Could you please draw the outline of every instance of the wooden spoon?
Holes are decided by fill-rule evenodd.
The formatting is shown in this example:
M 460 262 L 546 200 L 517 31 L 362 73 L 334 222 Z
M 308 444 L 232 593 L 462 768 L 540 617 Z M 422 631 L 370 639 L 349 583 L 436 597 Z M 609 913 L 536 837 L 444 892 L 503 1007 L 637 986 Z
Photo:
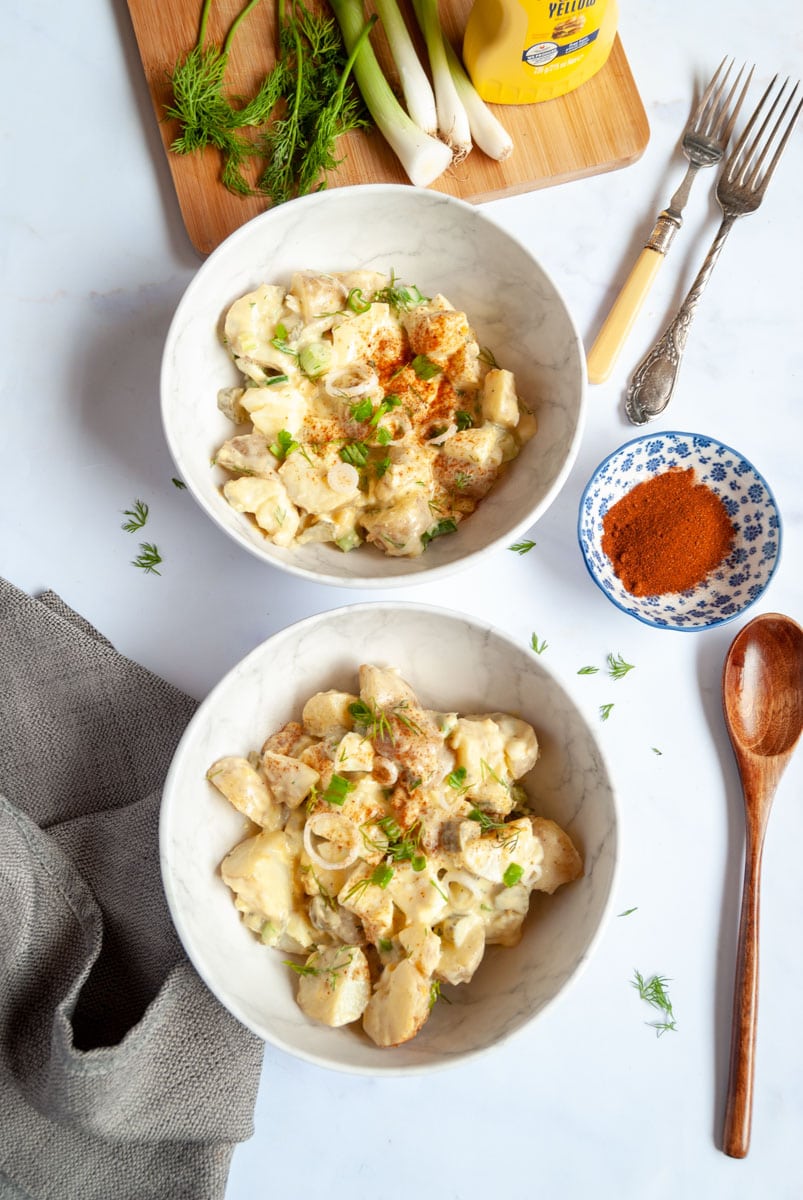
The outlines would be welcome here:
M 746 821 L 745 873 L 740 921 L 734 999 L 729 1078 L 722 1150 L 729 1156 L 743 1158 L 749 1151 L 757 1012 L 760 878 L 763 843 L 774 793 L 797 744 L 803 725 L 803 630 L 793 619 L 772 612 L 755 618 L 740 631 L 729 648 L 724 667 L 722 689 L 725 720 L 743 784 Z

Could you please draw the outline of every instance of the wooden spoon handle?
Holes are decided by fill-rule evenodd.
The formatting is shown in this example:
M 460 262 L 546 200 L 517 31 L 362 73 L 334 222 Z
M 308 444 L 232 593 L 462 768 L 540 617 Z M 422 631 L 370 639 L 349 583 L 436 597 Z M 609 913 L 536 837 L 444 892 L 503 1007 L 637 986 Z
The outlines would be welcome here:
M 759 979 L 759 921 L 761 848 L 748 840 L 740 921 L 735 979 L 728 1086 L 723 1139 L 723 1152 L 731 1157 L 742 1158 L 746 1156 L 750 1142 Z

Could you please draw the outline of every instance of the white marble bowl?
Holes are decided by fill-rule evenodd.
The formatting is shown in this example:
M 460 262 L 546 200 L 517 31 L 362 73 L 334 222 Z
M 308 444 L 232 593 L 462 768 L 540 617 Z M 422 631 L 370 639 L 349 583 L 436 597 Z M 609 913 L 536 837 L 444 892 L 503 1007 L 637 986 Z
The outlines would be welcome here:
M 235 667 L 202 703 L 178 746 L 164 789 L 160 828 L 161 862 L 167 898 L 178 933 L 193 964 L 214 994 L 239 1020 L 265 1040 L 298 1057 L 329 1068 L 365 1074 L 396 1074 L 427 1070 L 458 1062 L 494 1047 L 541 1016 L 577 975 L 600 935 L 612 894 L 617 851 L 617 811 L 611 781 L 594 734 L 570 697 L 531 652 L 481 621 L 442 609 L 401 603 L 352 605 L 299 622 L 267 640 Z M 245 755 L 288 719 L 298 718 L 305 700 L 317 690 L 353 688 L 361 661 L 397 666 L 425 704 L 439 710 L 516 712 L 532 723 L 541 741 L 541 757 L 525 783 L 540 813 L 564 825 L 584 855 L 585 876 L 549 896 L 535 894 L 521 943 L 514 949 L 491 947 L 470 984 L 445 989 L 453 1003 L 438 1002 L 418 1038 L 396 1049 L 379 1049 L 357 1027 L 329 1028 L 307 1018 L 295 1003 L 296 977 L 282 962 L 287 956 L 260 943 L 242 923 L 218 871 L 222 858 L 243 836 L 244 820 L 205 779 L 206 770 L 220 755 Z M 588 995 L 588 1018 L 593 1016 L 593 997 Z
M 580 338 L 558 289 L 528 251 L 478 208 L 449 196 L 407 186 L 373 185 L 327 190 L 272 209 L 237 230 L 203 264 L 179 304 L 166 339 L 161 376 L 162 415 L 167 441 L 178 471 L 202 509 L 243 548 L 273 566 L 325 584 L 367 588 L 431 582 L 471 563 L 481 554 L 510 544 L 549 507 L 568 475 L 579 447 L 585 409 L 585 358 Z M 390 272 L 429 295 L 439 291 L 467 312 L 482 345 L 492 348 L 501 364 L 515 371 L 520 396 L 536 411 L 540 428 L 489 496 L 454 535 L 438 539 L 417 559 L 390 558 L 368 545 L 346 554 L 330 544 L 280 548 L 267 541 L 246 517 L 233 511 L 219 492 L 226 473 L 209 462 L 233 428 L 217 409 L 217 390 L 238 383 L 237 372 L 219 339 L 220 320 L 233 300 L 263 282 L 289 283 L 293 270 L 349 270 L 363 267 Z
M 581 498 L 578 523 L 578 538 L 589 574 L 610 601 L 623 611 L 646 624 L 659 628 L 693 632 L 716 627 L 736 618 L 760 598 L 772 578 L 779 562 L 781 543 L 781 520 L 774 497 L 764 478 L 740 452 L 706 435 L 674 431 L 658 431 L 636 438 L 617 449 L 596 468 Z M 696 587 L 681 593 L 636 597 L 626 590 L 602 548 L 604 518 L 609 509 L 640 482 L 669 469 L 693 469 L 695 478 L 721 499 L 734 526 L 734 540 L 729 556 Z

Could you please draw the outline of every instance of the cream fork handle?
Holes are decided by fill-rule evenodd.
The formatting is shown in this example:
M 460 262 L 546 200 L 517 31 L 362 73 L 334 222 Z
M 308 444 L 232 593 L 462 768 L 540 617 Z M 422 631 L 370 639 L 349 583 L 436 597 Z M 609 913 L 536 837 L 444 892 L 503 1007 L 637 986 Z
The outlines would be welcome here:
M 633 424 L 644 424 L 661 415 L 670 402 L 676 382 L 691 323 L 701 296 L 736 217 L 730 213 L 724 217 L 697 277 L 673 320 L 652 348 L 636 368 L 626 395 L 625 408 L 628 417 Z
M 587 371 L 589 383 L 596 384 L 605 382 L 609 377 L 662 264 L 664 255 L 648 246 L 642 250 L 618 296 L 599 331 L 587 358 Z

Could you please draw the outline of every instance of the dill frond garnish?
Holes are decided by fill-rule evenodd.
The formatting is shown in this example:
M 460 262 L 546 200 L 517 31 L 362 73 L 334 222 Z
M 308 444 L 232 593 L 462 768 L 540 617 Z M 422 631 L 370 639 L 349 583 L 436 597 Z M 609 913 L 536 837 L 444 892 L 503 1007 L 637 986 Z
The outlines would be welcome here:
M 654 975 L 646 981 L 640 972 L 636 970 L 631 985 L 636 988 L 641 999 L 664 1014 L 664 1020 L 646 1023 L 656 1029 L 657 1037 L 668 1031 L 676 1031 L 677 1027 L 672 1005 L 667 992 L 668 978 Z
M 607 655 L 608 673 L 613 680 L 618 680 L 625 677 L 630 670 L 634 669 L 634 665 L 626 662 L 621 655 L 616 657 L 611 653 Z
M 148 573 L 161 574 L 157 569 L 158 564 L 161 564 L 163 560 L 156 546 L 151 543 L 140 543 L 139 548 L 140 552 L 138 556 L 132 561 L 132 565 L 136 566 Z
M 129 518 L 126 522 L 122 524 L 121 528 L 128 532 L 134 532 L 141 528 L 146 524 L 149 512 L 149 506 L 137 498 L 132 509 L 123 511 L 123 515 Z

